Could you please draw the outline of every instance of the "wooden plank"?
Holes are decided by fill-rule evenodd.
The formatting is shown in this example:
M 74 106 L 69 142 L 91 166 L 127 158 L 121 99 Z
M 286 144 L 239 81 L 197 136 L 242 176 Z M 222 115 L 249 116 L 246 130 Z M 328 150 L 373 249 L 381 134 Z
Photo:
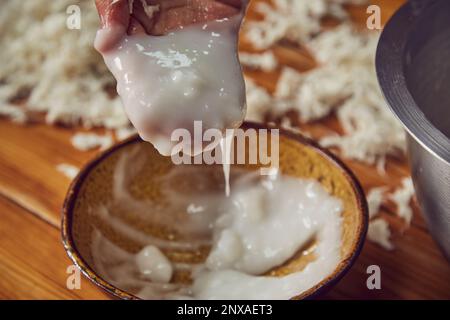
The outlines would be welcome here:
M 26 209 L 33 212 L 50 223 L 56 226 L 60 224 L 60 211 L 65 194 L 70 183 L 69 179 L 57 171 L 56 166 L 61 163 L 68 163 L 81 168 L 96 152 L 79 152 L 70 145 L 70 138 L 78 130 L 59 127 L 53 127 L 42 124 L 36 124 L 24 126 L 12 123 L 0 118 L 0 139 L 1 143 L 0 154 L 0 193 L 6 197 L 12 199 Z
M 87 280 L 82 277 L 80 290 L 69 290 L 66 286 L 67 275 L 66 268 L 72 264 L 64 250 L 60 238 L 59 230 L 4 198 L 0 196 L 0 299 L 104 299 L 108 297 Z
M 388 214 L 384 212 L 383 216 L 390 222 L 395 231 L 393 241 L 396 247 L 394 251 L 387 251 L 367 240 L 361 254 L 346 277 L 323 298 L 328 299 L 349 299 L 353 298 L 364 299 L 450 299 L 450 268 L 448 262 L 442 255 L 428 232 L 424 229 L 413 226 L 402 234 L 400 230 L 404 227 L 396 221 Z M 368 276 L 367 267 L 371 265 L 378 265 L 381 270 L 381 290 L 368 290 L 366 283 Z
M 50 225 L 59 226 L 61 206 L 70 180 L 56 170 L 58 163 L 69 163 L 80 167 L 94 156 L 96 152 L 79 152 L 70 145 L 70 137 L 81 128 L 52 127 L 41 124 L 23 126 L 0 119 L 0 194 L 27 210 L 0 198 L 0 284 L 0 298 L 44 299 L 105 298 L 103 294 L 84 280 L 81 291 L 70 291 L 65 288 L 66 272 L 69 262 L 60 243 L 59 232 Z M 367 241 L 360 257 L 351 271 L 325 298 L 366 298 L 370 299 L 389 298 L 414 299 L 419 298 L 450 299 L 450 266 L 435 246 L 416 205 L 411 227 L 407 229 L 403 221 L 394 215 L 395 206 L 388 202 L 383 209 L 383 215 L 390 223 L 394 233 L 393 238 L 396 250 L 389 252 Z M 357 175 L 366 191 L 375 186 L 386 185 L 392 190 L 400 185 L 402 178 L 410 174 L 405 157 L 398 159 L 388 158 L 386 175 L 379 174 L 374 167 L 354 161 L 345 161 Z M 311 68 L 316 64 L 304 49 L 278 44 L 272 49 L 282 65 L 288 65 L 301 71 Z M 341 132 L 337 119 L 330 118 L 310 124 L 299 125 L 317 139 L 331 132 Z M 382 273 L 382 291 L 369 291 L 366 286 L 367 267 L 373 264 L 380 265 Z M 246 72 L 259 84 L 273 92 L 280 69 L 268 74 L 252 70 Z M 379 0 L 373 2 L 382 6 L 383 22 L 403 1 Z M 353 19 L 363 25 L 367 15 L 361 8 L 349 7 Z M 252 51 L 251 46 L 243 40 L 241 48 Z M 253 11 L 249 13 L 254 18 L 258 17 Z M 29 211 L 41 218 L 32 217 Z

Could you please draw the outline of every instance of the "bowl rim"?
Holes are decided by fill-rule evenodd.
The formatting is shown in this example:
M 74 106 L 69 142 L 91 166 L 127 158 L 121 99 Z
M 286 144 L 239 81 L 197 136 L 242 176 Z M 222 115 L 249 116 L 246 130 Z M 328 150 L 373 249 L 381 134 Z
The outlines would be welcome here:
M 314 286 L 298 295 L 291 298 L 291 300 L 310 299 L 314 298 L 324 293 L 339 281 L 347 273 L 354 263 L 362 250 L 368 227 L 369 216 L 368 215 L 368 207 L 364 191 L 354 173 L 335 155 L 328 150 L 320 146 L 313 140 L 291 130 L 280 128 L 274 125 L 245 121 L 240 128 L 247 129 L 279 129 L 280 136 L 284 136 L 309 147 L 329 161 L 341 171 L 349 183 L 356 198 L 358 211 L 360 218 L 360 222 L 357 227 L 357 235 L 354 240 L 349 254 L 341 259 L 338 265 L 333 272 Z M 86 164 L 71 183 L 67 192 L 62 208 L 61 231 L 62 243 L 67 254 L 71 260 L 81 271 L 83 275 L 96 285 L 115 298 L 130 300 L 141 300 L 140 298 L 123 290 L 116 287 L 105 280 L 94 271 L 84 259 L 76 247 L 72 232 L 72 226 L 73 210 L 76 203 L 76 199 L 85 179 L 97 165 L 118 150 L 128 145 L 142 141 L 138 135 L 136 134 L 118 143 L 106 150 L 102 152 Z
M 392 16 L 385 26 L 382 32 L 377 46 L 375 62 L 377 78 L 384 97 L 391 110 L 400 121 L 408 133 L 425 149 L 443 162 L 450 163 L 450 139 L 445 135 L 430 122 L 415 101 L 410 91 L 406 82 L 404 63 L 405 51 L 410 40 L 417 25 L 422 19 L 424 14 L 428 14 L 432 10 L 442 10 L 439 6 L 448 5 L 447 1 L 434 1 L 426 4 L 422 3 L 422 8 L 418 9 L 416 3 L 412 1 L 408 1 Z

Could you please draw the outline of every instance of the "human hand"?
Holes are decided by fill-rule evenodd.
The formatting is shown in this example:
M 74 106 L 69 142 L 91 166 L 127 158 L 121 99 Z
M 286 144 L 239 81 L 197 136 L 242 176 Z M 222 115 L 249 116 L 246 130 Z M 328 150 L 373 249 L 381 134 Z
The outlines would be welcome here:
M 243 4 L 243 0 L 136 0 L 132 1 L 126 0 L 96 0 L 96 4 L 101 20 L 102 30 L 109 30 L 105 37 L 95 43 L 97 50 L 103 53 L 115 46 L 122 38 L 126 34 L 131 34 L 146 33 L 152 35 L 162 35 L 170 31 L 187 25 L 209 21 L 233 16 L 239 13 Z

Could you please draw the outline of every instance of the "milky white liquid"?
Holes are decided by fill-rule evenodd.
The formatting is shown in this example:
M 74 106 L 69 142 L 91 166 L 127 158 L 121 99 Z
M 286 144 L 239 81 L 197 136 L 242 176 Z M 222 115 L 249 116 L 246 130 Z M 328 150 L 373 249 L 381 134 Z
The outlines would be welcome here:
M 245 96 L 245 87 L 237 53 L 238 30 L 243 17 L 243 13 L 230 18 L 185 27 L 163 36 L 137 35 L 126 35 L 116 48 L 103 53 L 104 60 L 117 81 L 117 89 L 129 118 L 143 139 L 152 143 L 162 155 L 170 155 L 177 141 L 171 141 L 171 135 L 177 129 L 187 129 L 193 134 L 193 121 L 202 121 L 203 130 L 214 128 L 224 132 L 226 128 L 238 128 L 243 121 L 246 109 Z M 98 45 L 113 32 L 108 29 L 103 29 L 98 32 L 96 41 Z M 193 140 L 200 138 L 192 136 L 191 146 L 194 146 Z M 202 150 L 191 150 L 196 154 Z
M 289 299 L 312 287 L 334 271 L 340 260 L 342 202 L 329 195 L 318 182 L 280 175 L 261 177 L 256 173 L 242 170 L 233 172 L 232 187 L 230 197 L 204 186 L 200 177 L 193 185 L 194 191 L 187 195 L 180 194 L 169 185 L 175 177 L 198 177 L 202 169 L 193 166 L 175 167 L 162 179 L 164 195 L 171 199 L 171 205 L 177 208 L 183 208 L 187 217 L 177 231 L 189 235 L 195 235 L 198 241 L 190 243 L 160 239 L 137 231 L 112 213 L 118 204 L 125 205 L 142 219 L 164 220 L 164 212 L 158 210 L 158 205 L 147 201 L 134 199 L 127 190 L 126 179 L 140 173 L 139 153 L 138 149 L 122 156 L 116 167 L 114 189 L 115 203 L 92 209 L 92 214 L 102 217 L 113 230 L 142 244 L 143 248 L 138 254 L 132 254 L 122 249 L 106 238 L 96 229 L 93 234 L 92 251 L 96 271 L 108 281 L 145 299 L 163 298 L 168 299 L 190 298 L 199 299 Z M 304 270 L 281 277 L 262 276 L 272 269 L 282 265 L 314 238 L 317 244 L 314 250 L 316 260 L 308 264 Z M 205 245 L 212 246 L 206 262 L 199 264 L 172 263 L 162 252 L 170 249 L 193 250 Z M 185 286 L 170 283 L 171 274 L 178 270 L 189 270 L 193 284 Z
M 201 121 L 203 130 L 218 129 L 224 133 L 227 128 L 238 128 L 242 122 L 246 113 L 245 86 L 237 54 L 238 32 L 248 1 L 242 1 L 242 10 L 238 15 L 220 20 L 188 26 L 163 36 L 137 35 L 126 35 L 116 47 L 106 52 L 102 52 L 106 64 L 117 80 L 117 90 L 123 102 L 127 115 L 143 140 L 150 141 L 162 155 L 170 156 L 174 151 L 174 146 L 178 144 L 173 135 L 177 129 L 187 129 L 191 134 L 191 139 L 184 142 L 192 155 L 202 153 L 204 146 L 202 138 L 194 135 L 194 121 Z M 225 137 L 221 144 L 222 148 L 226 194 L 230 193 L 229 178 L 229 148 L 232 137 Z M 96 48 L 102 48 L 104 43 L 118 32 L 123 31 L 118 26 L 99 30 L 96 40 Z
M 225 193 L 227 197 L 230 196 L 230 179 L 231 155 L 231 149 L 233 145 L 234 134 L 234 130 L 233 129 L 230 133 L 226 133 L 225 137 L 221 140 L 220 145 L 222 153 L 222 164 L 225 182 Z

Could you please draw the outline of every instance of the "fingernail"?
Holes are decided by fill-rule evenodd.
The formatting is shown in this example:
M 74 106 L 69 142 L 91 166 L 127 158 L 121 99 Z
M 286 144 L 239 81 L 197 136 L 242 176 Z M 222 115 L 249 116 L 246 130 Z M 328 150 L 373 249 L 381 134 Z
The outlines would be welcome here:
M 113 24 L 98 30 L 96 36 L 94 43 L 94 46 L 97 51 L 101 53 L 104 53 L 112 49 L 122 39 L 126 32 L 125 27 L 121 25 L 117 24 Z

